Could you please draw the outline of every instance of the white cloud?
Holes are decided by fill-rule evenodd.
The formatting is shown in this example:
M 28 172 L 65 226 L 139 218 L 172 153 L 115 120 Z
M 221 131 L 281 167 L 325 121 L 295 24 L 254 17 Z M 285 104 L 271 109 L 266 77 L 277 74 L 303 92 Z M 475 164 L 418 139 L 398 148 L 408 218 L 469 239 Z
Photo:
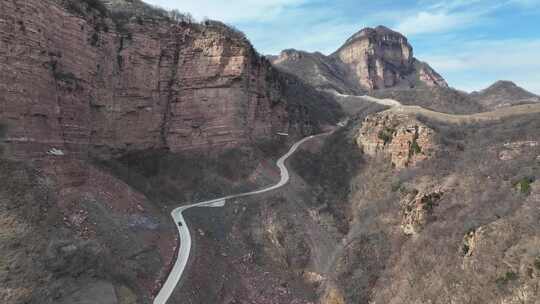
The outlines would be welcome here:
M 278 54 L 282 49 L 293 48 L 308 51 L 317 51 L 325 54 L 329 54 L 335 51 L 340 46 L 354 33 L 367 26 L 361 23 L 344 23 L 337 21 L 328 21 L 306 26 L 291 27 L 287 28 L 287 25 L 263 27 L 255 30 L 246 29 L 247 37 L 252 37 L 257 41 L 262 41 L 255 46 L 261 48 L 266 54 Z
M 430 54 L 420 53 L 419 57 L 445 76 L 450 83 L 460 89 L 469 90 L 479 90 L 496 81 L 502 79 L 514 81 L 528 90 L 540 94 L 540 58 L 537 53 L 540 48 L 540 39 L 505 39 L 499 40 L 457 41 L 452 45 L 444 45 Z
M 226 22 L 234 22 L 257 21 L 274 18 L 280 14 L 285 8 L 297 6 L 305 2 L 307 0 L 266 0 L 262 1 L 254 0 L 231 0 L 227 1 L 219 0 L 184 0 L 180 1 L 170 0 L 145 0 L 145 2 L 170 9 L 175 8 L 181 11 L 191 13 L 196 19 L 201 19 L 206 17 Z
M 265 54 L 278 54 L 281 50 L 291 48 L 313 52 L 316 51 L 328 54 L 336 50 L 348 38 L 356 32 L 370 24 L 370 19 L 366 18 L 367 17 L 347 19 L 336 10 L 329 5 L 319 5 L 288 7 L 274 20 L 259 20 L 256 22 L 239 22 L 234 25 L 243 30 L 254 43 L 255 47 Z
M 430 33 L 437 33 L 466 27 L 473 23 L 478 21 L 479 15 L 468 13 L 449 13 L 441 11 L 437 12 L 432 12 L 422 11 L 411 17 L 405 19 L 398 23 L 396 30 L 406 35 L 412 35 Z
M 446 0 L 448 1 L 437 2 L 432 4 L 430 7 L 431 10 L 453 10 L 463 8 L 471 7 L 471 6 L 479 4 L 484 5 L 487 3 L 492 3 L 492 1 L 490 0 Z M 521 0 L 516 0 L 519 1 Z
M 425 5 L 418 11 L 412 12 L 412 16 L 406 17 L 398 21 L 396 28 L 400 31 L 407 35 L 415 35 L 433 33 L 444 33 L 467 28 L 476 25 L 486 23 L 489 15 L 499 9 L 506 7 L 510 1 L 540 1 L 540 0 L 510 0 L 502 1 L 480 0 L 451 0 L 449 1 L 438 1 L 434 3 L 430 1 L 431 5 Z
M 456 45 L 445 51 L 441 50 L 433 55 L 422 56 L 422 59 L 427 61 L 432 65 L 442 70 L 467 70 L 478 69 L 489 70 L 512 69 L 540 69 L 540 56 L 537 54 L 540 49 L 540 39 L 508 39 L 504 40 L 482 40 L 467 42 L 456 43 Z

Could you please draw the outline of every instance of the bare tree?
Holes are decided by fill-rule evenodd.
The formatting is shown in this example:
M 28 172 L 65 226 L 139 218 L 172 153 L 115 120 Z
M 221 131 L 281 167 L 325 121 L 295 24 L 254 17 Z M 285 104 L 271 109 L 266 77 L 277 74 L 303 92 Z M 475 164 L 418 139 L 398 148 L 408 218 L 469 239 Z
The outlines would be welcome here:
M 179 23 L 186 23 L 190 24 L 195 22 L 193 16 L 189 13 L 180 12 L 179 10 L 175 9 L 172 10 L 168 12 L 168 16 L 170 19 Z

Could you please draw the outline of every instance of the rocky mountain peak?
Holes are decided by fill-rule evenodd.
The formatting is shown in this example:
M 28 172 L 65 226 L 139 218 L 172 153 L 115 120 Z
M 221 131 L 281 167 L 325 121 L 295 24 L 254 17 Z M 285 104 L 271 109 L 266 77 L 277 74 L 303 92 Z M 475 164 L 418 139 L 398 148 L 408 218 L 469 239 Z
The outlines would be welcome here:
M 384 26 L 378 26 L 374 28 L 364 28 L 353 35 L 335 52 L 329 56 L 318 53 L 308 53 L 296 50 L 284 50 L 279 57 L 272 57 L 272 61 L 277 67 L 294 74 L 316 87 L 325 90 L 334 90 L 340 93 L 355 93 L 390 88 L 410 88 L 418 86 L 433 87 L 448 87 L 445 80 L 427 64 L 415 59 L 413 55 L 413 49 L 404 35 Z
M 518 87 L 514 82 L 506 80 L 501 80 L 497 81 L 488 88 L 503 87 Z
M 374 28 L 367 27 L 352 35 L 345 43 L 341 48 L 342 48 L 358 40 L 367 39 L 372 39 L 384 41 L 394 41 L 400 43 L 408 44 L 407 38 L 399 32 L 394 31 L 389 28 L 382 25 L 380 25 Z
M 361 30 L 346 41 L 344 45 L 337 50 L 332 56 L 338 58 L 346 65 L 351 77 L 357 80 L 360 86 L 369 90 L 399 86 L 403 84 L 406 86 L 413 86 L 417 77 L 412 77 L 410 81 L 406 81 L 408 76 L 414 74 L 415 68 L 415 60 L 413 56 L 413 48 L 408 42 L 406 37 L 401 34 L 383 26 L 379 26 L 375 28 L 366 28 Z M 441 78 L 440 77 L 423 77 L 426 78 Z
M 287 50 L 282 50 L 279 55 L 280 56 L 275 57 L 276 62 L 278 62 L 290 60 L 301 60 L 299 59 L 303 58 L 303 53 L 306 53 L 295 49 L 285 49 Z

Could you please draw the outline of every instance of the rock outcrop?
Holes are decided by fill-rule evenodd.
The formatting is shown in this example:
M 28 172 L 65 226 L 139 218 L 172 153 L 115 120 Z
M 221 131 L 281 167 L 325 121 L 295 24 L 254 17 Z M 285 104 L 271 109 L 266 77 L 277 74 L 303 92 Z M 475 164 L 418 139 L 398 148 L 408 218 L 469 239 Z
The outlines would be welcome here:
M 341 59 L 347 66 L 350 71 L 352 76 L 356 78 L 361 86 L 370 89 L 377 89 L 396 86 L 404 76 L 412 72 L 414 60 L 412 54 L 412 48 L 408 43 L 405 37 L 384 27 L 377 27 L 376 29 L 366 28 L 357 33 L 347 40 L 345 44 L 337 51 L 332 55 Z
M 433 210 L 436 206 L 444 193 L 439 191 L 429 192 L 420 192 L 416 190 L 408 191 L 402 191 L 402 196 L 400 202 L 402 218 L 401 224 L 401 228 L 404 234 L 409 235 L 414 235 L 419 233 L 430 220 L 432 218 Z
M 538 141 L 516 141 L 504 143 L 503 147 L 500 151 L 498 155 L 500 160 L 507 161 L 515 159 L 525 153 L 534 151 L 534 149 L 540 145 Z
M 427 87 L 444 88 L 448 88 L 448 84 L 446 82 L 443 77 L 427 64 L 423 62 L 416 61 L 416 68 L 418 72 L 418 76 L 421 83 L 425 84 Z
M 387 112 L 383 112 L 371 115 L 366 118 L 356 136 L 356 142 L 360 149 L 366 154 L 370 156 L 382 155 L 390 157 L 393 166 L 399 169 L 414 165 L 419 162 L 433 157 L 438 148 L 435 138 L 435 133 L 433 130 L 409 115 Z
M 491 281 L 500 289 L 504 290 L 497 303 L 535 303 L 539 296 L 538 285 L 540 281 L 540 257 L 538 229 L 532 222 L 537 219 L 538 213 L 532 211 L 539 201 L 540 196 L 534 195 L 540 192 L 534 184 L 532 193 L 525 201 L 523 210 L 519 210 L 516 214 L 509 218 L 501 218 L 470 231 L 464 237 L 462 252 L 463 256 L 462 269 L 467 276 L 476 276 L 485 281 Z M 493 264 L 494 258 L 498 262 Z
M 412 46 L 408 42 L 406 37 L 383 26 L 373 28 L 366 28 L 360 31 L 347 40 L 344 45 L 330 56 L 325 56 L 319 53 L 310 53 L 287 50 L 282 52 L 280 56 L 272 59 L 273 63 L 278 67 L 291 72 L 320 89 L 334 90 L 340 93 L 355 93 L 380 89 L 400 87 L 409 88 L 418 86 L 437 87 L 449 87 L 444 79 L 428 65 L 414 58 Z
M 342 295 L 340 290 L 334 287 L 329 287 L 325 292 L 325 293 L 320 302 L 320 304 L 344 304 L 346 303 L 343 295 Z
M 15 155 L 30 155 L 39 156 L 53 149 L 67 153 L 86 153 L 90 148 L 104 154 L 147 149 L 167 149 L 174 152 L 190 149 L 237 146 L 255 140 L 270 139 L 276 132 L 309 133 L 313 126 L 305 106 L 287 98 L 283 92 L 285 81 L 266 59 L 257 54 L 243 35 L 217 22 L 198 24 L 172 21 L 163 17 L 137 16 L 122 18 L 85 4 L 93 1 L 83 1 L 74 6 L 72 1 L 1 1 L 0 7 L 0 120 L 8 125 L 7 139 Z

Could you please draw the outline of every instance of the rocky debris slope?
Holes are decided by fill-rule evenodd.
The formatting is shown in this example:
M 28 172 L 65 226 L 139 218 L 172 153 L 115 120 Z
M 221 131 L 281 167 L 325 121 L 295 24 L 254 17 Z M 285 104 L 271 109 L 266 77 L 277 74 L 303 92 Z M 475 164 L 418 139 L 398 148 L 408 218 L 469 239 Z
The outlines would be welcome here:
M 218 22 L 199 24 L 172 21 L 160 15 L 135 15 L 128 11 L 110 12 L 98 1 L 31 1 L 1 1 L 0 6 L 0 67 L 2 71 L 0 78 L 0 119 L 8 125 L 8 137 L 15 154 L 39 156 L 53 149 L 71 153 L 86 153 L 89 147 L 101 155 L 139 150 L 164 148 L 174 152 L 215 147 L 232 147 L 256 140 L 270 139 L 279 131 L 300 134 L 310 133 L 318 124 L 309 114 L 306 105 L 287 97 L 284 88 L 288 79 L 273 69 L 269 62 L 257 54 L 243 35 Z
M 532 114 L 510 118 L 494 123 L 472 123 L 465 125 L 448 124 L 422 119 L 422 124 L 436 133 L 438 152 L 413 166 L 396 170 L 390 165 L 387 158 L 370 158 L 350 181 L 351 192 L 344 206 L 350 210 L 348 231 L 336 247 L 333 255 L 334 263 L 321 288 L 321 303 L 418 303 L 422 302 L 445 303 L 536 303 L 538 296 L 538 274 L 540 254 L 537 249 L 539 226 L 538 200 L 539 148 L 537 144 L 540 124 L 536 116 Z M 354 136 L 350 140 L 356 140 L 362 125 L 349 130 Z M 370 124 L 370 118 L 351 123 Z M 344 203 L 330 200 L 329 205 Z
M 189 267 L 195 271 L 188 271 L 182 288 L 176 291 L 175 299 L 179 302 L 189 298 L 195 303 L 312 303 L 317 303 L 317 297 L 328 278 L 334 250 L 340 244 L 343 234 L 347 232 L 350 211 L 347 205 L 347 197 L 350 191 L 349 184 L 351 177 L 360 165 L 361 154 L 352 141 L 344 138 L 342 131 L 337 131 L 325 141 L 319 136 L 301 147 L 288 164 L 291 174 L 291 182 L 280 191 L 229 202 L 223 209 L 205 210 L 189 209 L 187 216 L 195 238 L 193 252 L 197 252 Z M 276 171 L 272 163 L 263 163 L 263 168 L 270 168 L 277 179 Z M 329 294 L 329 298 L 340 298 L 338 294 Z
M 288 49 L 281 52 L 279 56 L 268 57 L 274 65 L 283 71 L 296 75 L 311 85 L 321 90 L 339 92 L 349 94 L 357 94 L 362 92 L 357 87 L 357 83 L 349 78 L 346 71 L 344 63 L 337 58 L 329 57 L 317 52 L 311 53 L 293 49 Z
M 67 166 L 56 165 L 48 167 L 58 169 L 53 176 L 42 167 L 0 159 L 0 175 L 2 179 L 0 186 L 0 271 L 0 299 L 5 303 L 149 303 L 154 285 L 166 276 L 167 264 L 171 262 L 175 244 L 173 228 L 166 214 L 162 214 L 139 193 L 107 174 L 78 164 L 72 164 L 72 172 L 61 171 Z M 90 170 L 81 172 L 82 167 Z
M 360 31 L 347 40 L 344 45 L 330 56 L 325 56 L 319 53 L 309 53 L 293 50 L 283 51 L 279 57 L 272 58 L 272 62 L 279 68 L 293 73 L 320 89 L 331 90 L 346 94 L 387 88 L 402 87 L 408 88 L 417 86 L 436 87 L 447 87 L 445 80 L 428 65 L 414 58 L 412 47 L 404 36 L 383 26 L 373 28 L 366 28 Z
M 6 257 L 0 264 L 0 278 L 5 284 L 7 290 L 0 289 L 0 298 L 6 296 L 6 303 L 82 303 L 150 303 L 171 268 L 177 244 L 176 233 L 169 211 L 183 201 L 194 201 L 226 194 L 242 192 L 274 183 L 279 176 L 274 159 L 287 145 L 261 142 L 259 150 L 253 147 L 230 149 L 216 156 L 214 151 L 172 154 L 163 151 L 129 155 L 122 159 L 94 164 L 64 156 L 51 155 L 32 162 L 31 176 L 39 181 L 28 182 L 20 177 L 29 162 L 11 162 L 0 157 L 0 227 L 13 242 L 0 243 L 0 253 Z M 207 237 L 195 242 L 197 257 L 207 263 L 193 272 L 194 279 L 187 279 L 181 294 L 176 296 L 176 301 L 195 300 L 200 294 L 194 294 L 193 290 L 204 290 L 202 303 L 215 303 L 221 301 L 218 295 L 223 293 L 221 283 L 230 277 L 220 275 L 238 272 L 241 279 L 247 278 L 244 283 L 257 286 L 257 290 L 237 284 L 238 280 L 231 280 L 226 284 L 233 291 L 237 289 L 248 293 L 253 301 L 262 299 L 261 291 L 267 290 L 264 296 L 270 304 L 280 294 L 280 303 L 291 303 L 290 288 L 281 287 L 283 273 L 276 271 L 270 276 L 247 261 L 237 268 L 208 267 L 208 258 L 223 266 L 221 252 L 206 250 L 217 244 L 215 237 L 223 234 L 223 226 L 215 222 L 217 215 L 204 213 L 200 217 L 204 223 L 192 231 L 206 231 Z M 25 213 L 18 218 L 24 227 L 40 222 L 40 226 L 31 228 L 40 233 L 17 234 L 18 224 L 10 219 L 16 212 L 32 213 L 32 219 Z M 285 223 L 281 215 L 271 213 L 273 209 L 269 208 L 280 236 L 290 236 L 286 230 L 295 223 L 292 217 Z M 302 250 L 298 242 L 290 240 L 282 245 Z M 213 278 L 193 289 L 189 287 L 207 276 Z M 244 220 L 234 221 L 240 226 L 249 221 L 250 215 Z M 258 224 L 265 223 L 263 216 L 252 220 Z M 29 281 L 18 290 L 14 287 L 25 280 Z M 33 193 L 44 188 L 47 192 L 38 196 Z M 254 248 L 248 247 L 241 255 L 248 255 Z M 285 247 L 278 253 L 297 258 L 285 252 Z M 303 258 L 298 258 L 298 265 L 304 265 Z M 43 269 L 42 264 L 50 265 L 49 269 Z M 212 233 L 208 232 L 209 225 L 213 225 Z M 224 245 L 228 248 L 230 242 L 225 240 Z M 242 233 L 252 232 L 241 228 Z M 34 278 L 42 275 L 47 279 Z M 254 204 L 261 198 L 254 198 Z M 300 226 L 298 232 L 305 231 Z
M 264 208 L 264 215 L 250 221 L 232 235 L 244 235 L 247 248 L 253 248 L 253 264 L 271 268 L 269 277 L 277 272 L 289 274 L 286 285 L 294 290 L 300 287 L 289 283 L 300 278 L 315 288 L 319 304 L 362 303 L 418 303 L 422 302 L 445 303 L 534 303 L 538 296 L 538 270 L 540 255 L 537 249 L 538 221 L 538 192 L 539 160 L 538 132 L 540 125 L 535 115 L 525 115 L 487 123 L 448 124 L 423 118 L 421 122 L 410 117 L 389 117 L 387 112 L 352 119 L 346 127 L 330 136 L 318 146 L 307 147 L 291 160 L 291 167 L 299 176 L 292 179 L 290 187 L 274 204 Z M 396 170 L 389 161 L 391 155 L 379 140 L 377 130 L 371 133 L 378 143 L 371 146 L 385 157 L 360 157 L 357 141 L 362 129 L 384 130 L 384 126 L 394 126 L 393 121 L 401 123 L 396 127 L 421 126 L 432 132 L 431 143 L 437 149 L 430 157 Z M 312 239 L 320 231 L 327 231 L 326 239 Z M 261 208 L 247 205 L 247 214 Z M 411 145 L 400 145 L 405 153 Z M 302 194 L 290 195 L 301 188 Z
M 393 166 L 399 169 L 415 165 L 419 162 L 433 157 L 439 148 L 436 142 L 434 130 L 420 122 L 410 115 L 388 112 L 383 112 L 367 116 L 361 126 L 356 137 L 356 142 L 359 148 L 366 154 L 370 156 L 384 155 L 389 157 Z
M 471 93 L 471 98 L 483 106 L 487 109 L 495 109 L 501 107 L 527 103 L 540 102 L 540 97 L 527 91 L 510 81 L 498 81 L 485 89 L 478 92 Z

